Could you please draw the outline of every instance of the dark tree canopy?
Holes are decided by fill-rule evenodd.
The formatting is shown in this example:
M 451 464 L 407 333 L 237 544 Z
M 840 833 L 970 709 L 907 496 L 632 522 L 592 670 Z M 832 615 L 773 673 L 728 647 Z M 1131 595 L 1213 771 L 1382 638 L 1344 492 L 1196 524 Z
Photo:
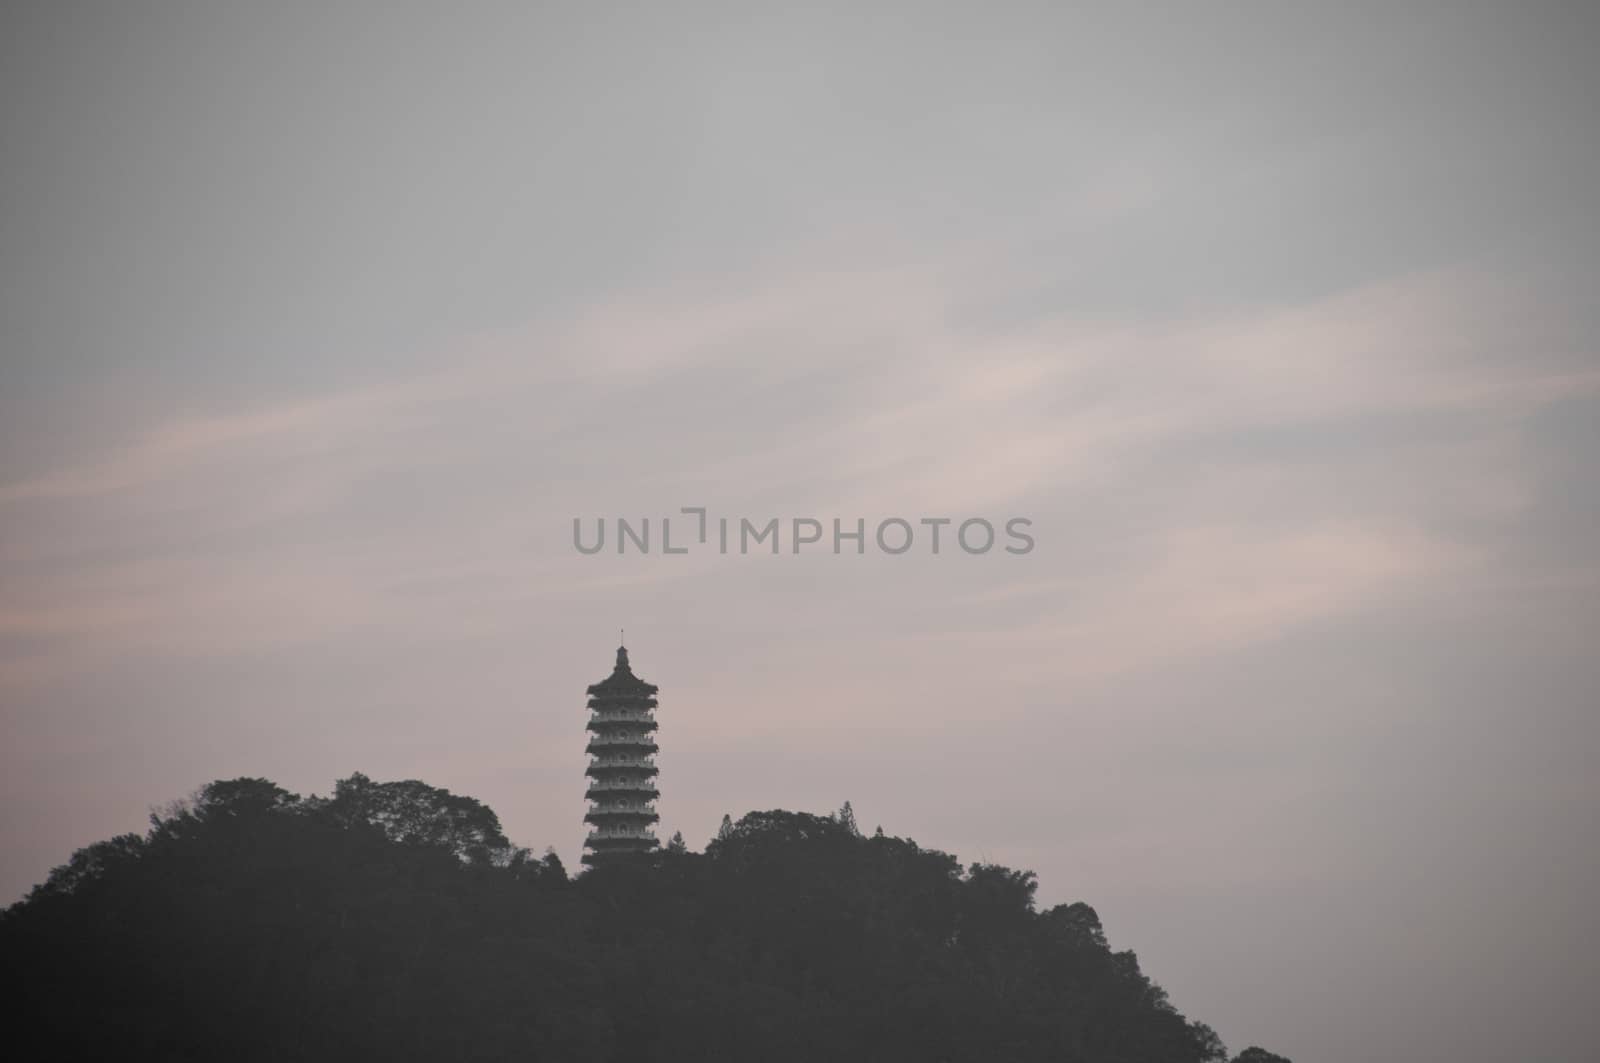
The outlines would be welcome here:
M 332 798 L 301 798 L 259 778 L 216 782 L 154 819 L 147 836 L 125 835 L 83 849 L 0 919 L 14 1042 L 53 1046 L 52 1058 L 231 1060 L 871 1061 L 1063 1061 L 1067 1063 L 1220 1063 L 1227 1054 L 1211 1029 L 1184 1019 L 1128 952 L 1112 953 L 1093 909 L 1082 903 L 1036 911 L 1034 874 L 955 858 L 882 833 L 863 838 L 850 817 L 767 811 L 727 821 L 702 855 L 682 845 L 571 879 L 552 850 L 539 860 L 506 842 L 494 813 L 479 802 L 413 781 L 380 784 L 357 774 L 337 784 Z M 1279 1057 L 1249 1048 L 1236 1063 L 1274 1063 Z
M 1238 1054 L 1232 1063 L 1291 1063 L 1286 1058 L 1267 1051 L 1258 1047 L 1251 1046 Z
M 463 859 L 483 863 L 512 849 L 493 811 L 475 799 L 456 795 L 414 780 L 378 784 L 358 772 L 336 784 L 334 797 L 329 807 L 330 813 L 346 822 L 364 822 L 380 828 L 394 842 L 447 848 Z

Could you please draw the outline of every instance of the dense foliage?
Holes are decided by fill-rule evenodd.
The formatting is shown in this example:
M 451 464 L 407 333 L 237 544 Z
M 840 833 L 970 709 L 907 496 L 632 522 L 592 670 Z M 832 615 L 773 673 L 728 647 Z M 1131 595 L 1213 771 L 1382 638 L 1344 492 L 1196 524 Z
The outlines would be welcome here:
M 860 835 L 850 814 L 822 817 L 773 810 L 727 822 L 701 855 L 678 839 L 650 861 L 601 867 L 572 880 L 552 852 L 539 860 L 507 843 L 494 813 L 481 803 L 415 782 L 377 783 L 359 775 L 338 783 L 332 798 L 301 798 L 259 778 L 217 782 L 153 819 L 147 836 L 125 835 L 82 850 L 0 919 L 14 1042 L 48 1045 L 45 1057 L 186 1060 L 647 1060 L 1100 1061 L 1104 1063 L 1198 1063 L 1226 1057 L 1213 1032 L 1183 1019 L 1127 952 L 1111 952 L 1093 910 L 1082 903 L 1035 911 L 1033 873 L 958 861 L 900 838 Z M 1278 1058 L 1251 1048 L 1240 1060 Z

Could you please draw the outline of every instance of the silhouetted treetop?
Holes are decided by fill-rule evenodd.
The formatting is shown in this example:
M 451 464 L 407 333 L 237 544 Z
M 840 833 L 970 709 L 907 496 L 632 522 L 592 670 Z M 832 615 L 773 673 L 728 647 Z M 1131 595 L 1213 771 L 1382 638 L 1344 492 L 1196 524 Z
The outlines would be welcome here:
M 1233 1063 L 1291 1063 L 1288 1059 L 1255 1046 L 1251 1046 L 1242 1051 L 1234 1058 Z
M 379 827 L 392 842 L 444 847 L 466 861 L 484 862 L 511 849 L 495 813 L 474 798 L 459 796 L 416 780 L 378 783 L 358 772 L 336 783 L 334 797 L 327 809 L 341 822 L 363 822 Z

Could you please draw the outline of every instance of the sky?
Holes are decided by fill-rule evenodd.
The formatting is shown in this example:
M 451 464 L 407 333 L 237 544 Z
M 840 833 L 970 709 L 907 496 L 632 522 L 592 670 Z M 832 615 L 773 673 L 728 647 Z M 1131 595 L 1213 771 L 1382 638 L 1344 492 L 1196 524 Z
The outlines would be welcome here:
M 584 687 L 608 674 L 622 627 L 636 672 L 660 686 L 661 831 L 702 847 L 726 812 L 853 808 L 864 827 L 1040 874 L 1040 904 L 1085 900 L 1186 1014 L 1212 1024 L 1234 1051 L 1256 1042 L 1303 1063 L 1585 1061 L 1600 1031 L 1590 994 L 1600 972 L 1599 555 L 1600 268 L 1600 19 L 1581 5 L 1193 5 L 1132 10 L 1044 5 L 129 4 L 8 5 L 0 42 L 0 900 L 18 898 L 81 845 L 144 826 L 149 811 L 214 779 L 262 775 L 300 793 L 328 793 L 338 777 L 417 778 L 487 801 L 515 841 L 577 865 L 583 837 Z M 683 506 L 739 521 L 930 519 L 1030 520 L 1028 553 L 819 548 L 666 554 L 574 550 L 573 519 L 692 523 Z

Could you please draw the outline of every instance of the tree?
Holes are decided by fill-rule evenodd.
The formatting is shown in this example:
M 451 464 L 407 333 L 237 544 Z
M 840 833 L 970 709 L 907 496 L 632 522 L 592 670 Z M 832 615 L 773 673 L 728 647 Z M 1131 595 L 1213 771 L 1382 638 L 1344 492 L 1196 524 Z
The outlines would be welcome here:
M 846 800 L 836 815 L 837 821 L 853 834 L 859 836 L 860 832 L 850 801 Z
M 494 812 L 476 800 L 414 780 L 378 783 L 359 772 L 335 784 L 335 795 L 328 809 L 334 817 L 349 824 L 364 823 L 380 828 L 392 841 L 448 849 L 465 862 L 486 863 L 510 847 Z
M 716 836 L 716 840 L 725 840 L 731 837 L 734 829 L 732 820 L 730 815 L 726 814 L 723 817 Z
M 1245 1049 L 1236 1056 L 1233 1063 L 1291 1063 L 1288 1059 L 1255 1046 L 1251 1046 Z
M 670 840 L 666 848 L 667 852 L 675 854 L 685 854 L 688 850 L 681 831 L 675 831 Z
M 1049 925 L 1060 931 L 1066 939 L 1087 947 L 1106 948 L 1106 941 L 1100 920 L 1095 910 L 1085 903 L 1078 902 L 1070 904 L 1056 906 L 1043 914 Z
M 1203 1023 L 1192 1023 L 1189 1027 L 1193 1048 L 1198 1058 L 1206 1063 L 1224 1063 L 1227 1059 L 1227 1050 L 1221 1039 L 1212 1028 Z
M 192 814 L 202 820 L 221 818 L 248 818 L 294 809 L 300 802 L 300 796 L 287 791 L 266 779 L 241 777 L 231 780 L 212 782 L 201 789 L 192 800 L 190 807 Z
M 999 865 L 974 863 L 969 868 L 964 892 L 972 905 L 999 912 L 1013 913 L 1021 911 L 1032 912 L 1038 881 L 1033 871 L 1016 871 Z
M 129 833 L 75 851 L 69 862 L 53 869 L 45 882 L 33 888 L 29 895 L 30 899 L 55 894 L 69 894 L 131 863 L 143 854 L 146 842 L 141 836 Z

